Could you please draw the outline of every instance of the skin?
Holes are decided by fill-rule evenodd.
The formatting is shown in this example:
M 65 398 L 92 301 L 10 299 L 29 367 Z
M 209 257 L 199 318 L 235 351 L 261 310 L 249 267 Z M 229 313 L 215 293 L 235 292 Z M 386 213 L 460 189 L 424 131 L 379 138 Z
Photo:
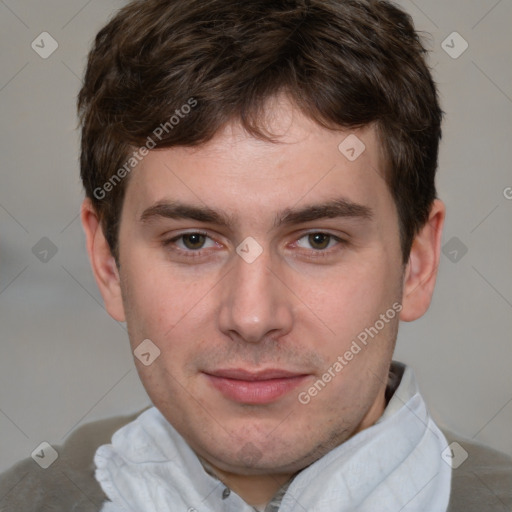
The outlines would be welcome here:
M 384 392 L 400 319 L 409 322 L 422 316 L 428 308 L 435 283 L 445 211 L 442 202 L 435 200 L 427 223 L 417 235 L 407 265 L 402 264 L 397 209 L 382 177 L 384 162 L 374 126 L 353 130 L 326 130 L 304 116 L 284 99 L 271 108 L 265 122 L 280 139 L 276 144 L 252 138 L 236 122 L 227 126 L 208 143 L 195 148 L 173 148 L 151 152 L 130 175 L 120 225 L 120 268 L 116 265 L 89 199 L 84 200 L 82 216 L 92 268 L 109 314 L 118 321 L 126 321 L 133 351 L 144 339 L 150 339 L 162 352 L 149 367 L 134 359 L 142 382 L 154 404 L 202 459 L 208 462 L 222 481 L 252 505 L 266 504 L 280 486 L 292 476 L 358 432 L 374 424 L 385 408 Z M 262 404 L 242 403 L 228 398 L 212 385 L 206 373 L 223 368 L 245 369 L 253 372 L 264 369 L 282 369 L 305 375 L 299 386 L 274 401 Z M 298 401 L 298 394 L 309 389 L 351 344 L 360 332 L 371 326 L 397 301 L 404 308 L 306 406 Z M 324 204 L 339 198 L 371 209 L 371 217 L 343 216 L 275 225 L 284 210 Z M 142 221 L 143 213 L 160 201 L 177 201 L 193 207 L 207 207 L 228 217 L 227 224 L 153 215 Z M 338 149 L 338 145 L 352 132 L 363 141 L 367 149 L 352 163 Z M 235 250 L 246 237 L 254 237 L 263 252 L 249 264 Z M 208 237 L 189 237 L 198 231 Z

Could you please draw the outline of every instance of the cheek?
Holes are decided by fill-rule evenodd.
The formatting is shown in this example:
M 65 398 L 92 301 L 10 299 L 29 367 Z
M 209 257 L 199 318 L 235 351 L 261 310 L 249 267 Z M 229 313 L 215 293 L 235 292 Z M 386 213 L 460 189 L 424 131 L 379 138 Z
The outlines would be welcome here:
M 386 312 L 399 297 L 397 291 L 399 287 L 398 275 L 393 271 L 394 267 L 386 264 L 382 259 L 375 258 L 374 260 L 368 259 L 364 263 L 362 259 L 358 264 L 339 268 L 335 271 L 321 275 L 302 277 L 300 283 L 300 296 L 308 308 L 313 312 L 317 322 L 324 324 L 336 339 L 348 340 L 356 336 L 361 330 L 374 324 L 381 314 Z
M 172 339 L 176 333 L 184 329 L 189 325 L 199 329 L 201 320 L 211 316 L 211 293 L 218 279 L 211 275 L 196 275 L 189 269 L 173 268 L 164 262 L 151 261 L 148 257 L 133 255 L 124 264 L 125 276 L 123 294 L 128 325 L 133 338 L 153 338 L 158 345 L 164 347 L 167 339 Z

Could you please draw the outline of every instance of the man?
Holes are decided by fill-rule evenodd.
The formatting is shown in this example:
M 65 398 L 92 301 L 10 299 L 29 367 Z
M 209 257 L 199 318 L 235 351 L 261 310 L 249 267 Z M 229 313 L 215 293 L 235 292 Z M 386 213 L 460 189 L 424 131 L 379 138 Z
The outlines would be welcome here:
M 435 283 L 445 208 L 436 197 L 435 178 L 441 119 L 436 90 L 425 61 L 425 51 L 409 17 L 391 3 L 371 0 L 253 1 L 238 4 L 224 0 L 138 0 L 125 7 L 97 34 L 78 101 L 82 128 L 81 175 L 87 195 L 81 212 L 92 268 L 109 314 L 118 321 L 126 321 L 137 370 L 154 406 L 135 417 L 110 424 L 89 448 L 68 448 L 58 478 L 30 488 L 48 494 L 37 506 L 63 511 L 68 494 L 83 494 L 67 504 L 77 510 L 128 511 L 388 511 L 505 510 L 511 504 L 509 459 L 468 445 L 472 465 L 461 486 L 452 475 L 450 460 L 462 445 L 451 445 L 430 417 L 410 368 L 392 361 L 399 321 L 414 321 L 428 310 Z M 473 481 L 485 482 L 476 498 L 468 493 Z M 491 464 L 494 482 L 490 488 L 483 466 Z M 66 460 L 76 473 L 65 472 Z

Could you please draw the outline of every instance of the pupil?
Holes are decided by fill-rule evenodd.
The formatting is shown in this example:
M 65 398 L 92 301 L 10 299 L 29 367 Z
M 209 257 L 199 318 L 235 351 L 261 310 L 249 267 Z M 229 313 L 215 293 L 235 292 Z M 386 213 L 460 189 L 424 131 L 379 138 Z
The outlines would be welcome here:
M 327 247 L 329 243 L 330 239 L 330 235 L 328 235 L 320 233 L 317 233 L 309 235 L 309 241 L 311 245 L 317 249 L 323 249 Z
M 201 247 L 204 243 L 205 236 L 201 234 L 189 234 L 184 236 L 184 243 L 187 248 L 192 249 L 197 249 Z

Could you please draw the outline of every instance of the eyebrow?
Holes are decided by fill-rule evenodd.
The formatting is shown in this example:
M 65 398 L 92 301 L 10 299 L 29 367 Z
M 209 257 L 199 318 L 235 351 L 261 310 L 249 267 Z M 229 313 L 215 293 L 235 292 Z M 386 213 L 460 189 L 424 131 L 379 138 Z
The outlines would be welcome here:
M 157 218 L 182 219 L 189 219 L 207 223 L 212 223 L 226 226 L 231 223 L 231 218 L 227 215 L 216 211 L 206 206 L 195 206 L 176 201 L 161 201 L 146 209 L 142 214 L 140 218 L 141 222 L 146 223 Z
M 352 202 L 344 198 L 340 198 L 327 201 L 323 203 L 310 205 L 299 209 L 286 209 L 276 217 L 275 226 L 278 227 L 284 224 L 298 224 L 326 218 L 357 218 L 367 220 L 373 219 L 373 210 L 367 206 Z
M 286 208 L 275 217 L 274 227 L 303 223 L 326 218 L 353 218 L 367 220 L 373 219 L 373 210 L 367 206 L 359 204 L 343 198 L 339 198 L 316 204 L 308 205 L 301 208 Z M 201 222 L 215 224 L 226 227 L 233 224 L 233 218 L 225 213 L 214 210 L 206 206 L 196 206 L 176 201 L 161 201 L 143 211 L 139 220 L 143 223 L 148 223 L 155 219 L 161 218 L 176 219 L 189 219 Z

